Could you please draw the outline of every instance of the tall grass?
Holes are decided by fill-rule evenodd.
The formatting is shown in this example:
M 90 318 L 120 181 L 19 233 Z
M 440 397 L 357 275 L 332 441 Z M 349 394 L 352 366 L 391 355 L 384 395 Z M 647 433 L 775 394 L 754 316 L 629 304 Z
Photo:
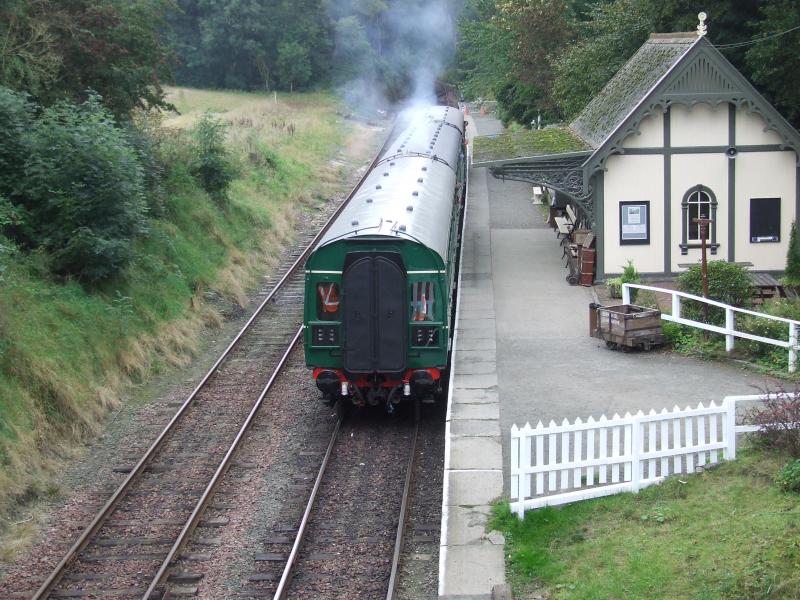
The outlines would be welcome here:
M 90 438 L 102 425 L 103 417 L 122 400 L 128 385 L 147 378 L 151 373 L 185 363 L 197 350 L 199 334 L 204 327 L 219 325 L 222 317 L 202 300 L 210 289 L 242 305 L 257 276 L 270 268 L 293 235 L 298 216 L 314 207 L 341 183 L 341 173 L 330 161 L 349 138 L 352 128 L 337 117 L 334 97 L 323 94 L 275 98 L 271 95 L 174 89 L 169 94 L 182 114 L 163 119 L 164 136 L 180 139 L 169 131 L 189 128 L 209 108 L 228 124 L 227 143 L 235 158 L 238 175 L 230 190 L 230 203 L 218 206 L 188 173 L 176 167 L 167 174 L 163 213 L 149 222 L 149 233 L 139 240 L 135 260 L 121 276 L 90 292 L 76 282 L 55 281 L 48 274 L 41 256 L 15 256 L 0 279 L 0 533 L 18 504 L 52 492 L 53 467 L 70 454 L 72 447 Z M 166 151 L 181 153 L 179 141 Z M 360 154 L 366 159 L 369 149 L 364 147 Z

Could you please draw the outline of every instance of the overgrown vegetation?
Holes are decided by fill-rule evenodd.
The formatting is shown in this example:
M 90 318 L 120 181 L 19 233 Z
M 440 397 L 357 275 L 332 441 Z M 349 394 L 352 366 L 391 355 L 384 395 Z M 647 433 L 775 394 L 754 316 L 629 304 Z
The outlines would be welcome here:
M 762 451 L 740 451 L 737 460 L 699 474 L 669 477 L 663 484 L 645 489 L 638 494 L 625 494 L 558 507 L 526 512 L 523 522 L 510 512 L 507 502 L 497 506 L 491 526 L 507 536 L 507 563 L 511 582 L 520 598 L 539 593 L 554 598 L 665 598 L 796 598 L 800 592 L 800 578 L 796 569 L 800 556 L 800 494 L 783 492 L 774 482 L 786 455 Z
M 196 351 L 201 328 L 220 324 L 220 311 L 204 303 L 207 291 L 225 299 L 219 308 L 246 301 L 246 287 L 273 262 L 292 234 L 294 219 L 341 183 L 342 174 L 328 163 L 343 143 L 346 127 L 336 118 L 337 104 L 330 95 L 296 96 L 274 102 L 272 95 L 175 90 L 172 99 L 184 112 L 161 123 L 157 117 L 142 118 L 122 130 L 97 105 L 59 105 L 31 113 L 34 119 L 26 134 L 41 141 L 20 156 L 29 164 L 48 164 L 47 172 L 30 173 L 62 193 L 56 207 L 40 203 L 21 204 L 21 191 L 43 187 L 45 183 L 27 184 L 28 170 L 18 174 L 11 198 L 0 196 L 0 227 L 15 243 L 0 236 L 0 448 L 0 517 L 7 517 L 12 501 L 52 494 L 51 469 L 67 445 L 90 437 L 106 412 L 118 403 L 128 383 L 184 363 Z M 71 219 L 88 219 L 88 229 L 105 234 L 101 224 L 121 217 L 115 204 L 131 200 L 117 185 L 132 185 L 135 180 L 137 233 L 126 236 L 126 262 L 103 263 L 114 272 L 97 280 L 80 271 L 67 275 L 55 267 L 59 251 L 36 237 L 44 232 L 49 240 L 70 240 Z M 207 189 L 196 159 L 205 153 L 232 178 L 212 178 L 211 192 L 225 194 L 224 205 Z M 63 233 L 30 226 L 37 211 L 47 208 L 63 226 Z M 85 248 L 98 261 L 106 261 L 92 240 Z M 369 144 L 360 144 L 359 156 L 367 154 Z
M 497 136 L 477 136 L 474 141 L 474 148 L 475 160 L 484 161 L 518 157 L 526 157 L 541 154 L 587 150 L 586 144 L 567 128 L 552 128 L 540 130 L 526 130 L 517 125 L 510 128 Z

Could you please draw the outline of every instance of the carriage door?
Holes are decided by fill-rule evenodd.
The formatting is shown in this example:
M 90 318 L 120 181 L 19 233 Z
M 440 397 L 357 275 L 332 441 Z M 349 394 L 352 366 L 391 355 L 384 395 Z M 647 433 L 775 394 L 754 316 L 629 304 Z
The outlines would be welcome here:
M 378 372 L 393 373 L 405 370 L 406 346 L 406 279 L 398 254 L 396 262 L 385 255 L 366 254 L 348 266 L 343 275 L 343 284 L 344 370 L 356 373 Z

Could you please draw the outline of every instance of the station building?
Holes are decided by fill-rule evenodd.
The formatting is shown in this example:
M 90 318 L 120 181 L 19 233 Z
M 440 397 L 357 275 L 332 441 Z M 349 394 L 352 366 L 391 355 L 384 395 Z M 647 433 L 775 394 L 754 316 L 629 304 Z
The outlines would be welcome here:
M 643 275 L 672 276 L 700 260 L 701 230 L 695 218 L 710 219 L 705 241 L 710 258 L 744 263 L 755 271 L 780 273 L 785 267 L 791 227 L 800 212 L 800 135 L 706 37 L 702 22 L 697 33 L 653 34 L 569 126 L 513 133 L 476 141 L 473 166 L 487 166 L 495 177 L 523 180 L 555 190 L 555 196 L 571 205 L 581 227 L 592 230 L 596 253 L 595 276 L 598 280 L 620 273 L 629 260 Z

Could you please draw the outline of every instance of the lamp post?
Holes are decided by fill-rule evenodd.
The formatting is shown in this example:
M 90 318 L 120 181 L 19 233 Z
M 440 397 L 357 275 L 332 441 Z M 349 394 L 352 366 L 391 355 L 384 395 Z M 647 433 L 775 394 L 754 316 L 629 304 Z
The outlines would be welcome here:
M 703 290 L 703 294 L 704 298 L 709 299 L 709 294 L 708 270 L 707 261 L 707 246 L 706 242 L 708 235 L 708 229 L 712 219 L 704 218 L 696 218 L 692 220 L 699 225 L 701 244 L 701 275 Z M 703 304 L 705 322 L 708 322 L 708 304 Z

